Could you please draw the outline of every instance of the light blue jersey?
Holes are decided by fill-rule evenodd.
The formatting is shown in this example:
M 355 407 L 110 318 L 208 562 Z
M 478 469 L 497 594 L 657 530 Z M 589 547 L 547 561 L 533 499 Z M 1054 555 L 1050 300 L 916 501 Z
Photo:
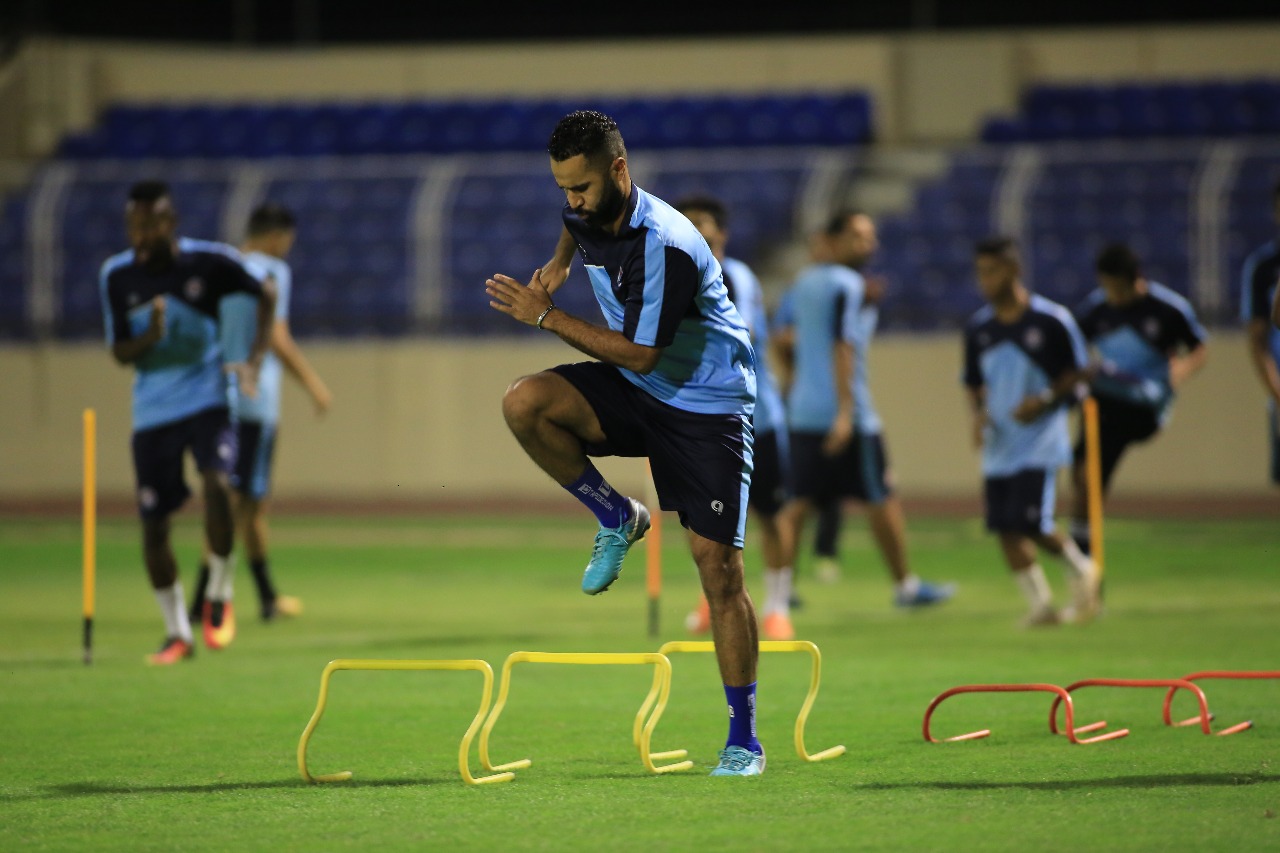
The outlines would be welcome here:
M 234 392 L 231 397 L 231 409 L 236 421 L 275 424 L 279 421 L 284 366 L 272 350 L 268 350 L 260 369 L 257 386 L 258 394 L 254 399 Z M 252 344 L 252 336 L 244 334 L 247 317 L 256 316 L 256 302 L 240 295 L 224 299 L 221 309 L 224 333 L 222 343 L 226 359 L 231 362 L 241 361 L 248 357 Z M 277 299 L 274 317 L 276 321 L 288 319 L 291 290 L 291 268 L 286 261 L 261 252 L 250 252 L 244 256 L 246 269 L 261 282 L 269 282 L 275 287 Z
M 792 385 L 787 403 L 788 419 L 791 430 L 799 432 L 826 432 L 835 421 L 838 408 L 835 387 L 833 349 L 837 342 L 848 342 L 855 349 L 855 368 L 851 383 L 855 409 L 855 429 L 864 434 L 877 434 L 883 429 L 870 391 L 868 365 L 869 347 L 878 323 L 878 309 L 865 303 L 865 284 L 862 274 L 841 264 L 822 263 L 812 265 L 803 270 L 780 304 L 777 326 L 789 325 L 794 333 L 794 365 Z
M 757 396 L 753 424 L 756 434 L 786 431 L 785 412 L 781 398 L 767 363 L 769 340 L 769 329 L 762 288 L 754 273 L 747 264 L 737 259 L 726 257 L 722 264 L 725 280 L 732 300 L 747 324 L 752 345 L 757 355 Z
M 218 305 L 224 297 L 234 293 L 251 294 L 254 301 L 261 296 L 261 285 L 238 263 L 237 256 L 222 251 L 223 245 L 181 237 L 173 263 L 157 271 L 134 263 L 134 251 L 128 250 L 111 257 L 102 265 L 99 282 L 107 346 L 144 334 L 149 325 L 155 297 L 164 296 L 166 308 L 164 337 L 135 362 L 132 411 L 134 431 L 149 429 L 181 420 L 203 411 L 228 405 L 228 388 L 218 330 Z
M 988 422 L 984 432 L 982 467 L 986 477 L 1001 477 L 1032 469 L 1054 470 L 1071 462 L 1067 408 L 1063 402 L 1030 424 L 1019 423 L 1012 414 L 1026 397 L 1040 395 L 1065 373 L 1082 369 L 1088 360 L 1083 336 L 1068 310 L 1051 301 L 1032 294 L 1028 308 L 1014 324 L 999 323 L 991 306 L 982 308 L 972 317 L 964 333 L 965 356 L 963 381 L 970 389 L 985 390 Z
M 664 349 L 655 368 L 647 375 L 617 367 L 626 380 L 673 407 L 694 413 L 752 415 L 756 396 L 755 357 L 745 322 L 728 297 L 720 266 L 699 231 L 678 210 L 634 185 L 628 201 L 626 222 L 616 235 L 588 226 L 566 204 L 563 214 L 563 224 L 578 244 L 595 295 L 608 327 L 638 344 Z

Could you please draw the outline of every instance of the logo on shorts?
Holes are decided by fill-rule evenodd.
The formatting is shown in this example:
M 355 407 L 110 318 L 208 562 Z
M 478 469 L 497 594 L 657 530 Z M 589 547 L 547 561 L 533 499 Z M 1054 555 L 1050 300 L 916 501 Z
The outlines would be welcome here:
M 719 500 L 713 500 L 710 505 L 712 510 L 718 515 L 722 515 L 724 508 L 724 504 Z
M 1033 327 L 1028 329 L 1024 335 L 1023 341 L 1027 349 L 1031 351 L 1038 350 L 1043 345 L 1044 341 L 1043 333 L 1038 327 Z
M 198 277 L 193 277 L 186 282 L 184 286 L 184 292 L 187 298 L 192 301 L 198 300 L 202 295 L 204 291 L 204 283 L 202 279 Z
M 144 486 L 139 489 L 138 498 L 140 506 L 144 509 L 152 509 L 158 504 L 158 496 L 154 489 L 150 487 Z

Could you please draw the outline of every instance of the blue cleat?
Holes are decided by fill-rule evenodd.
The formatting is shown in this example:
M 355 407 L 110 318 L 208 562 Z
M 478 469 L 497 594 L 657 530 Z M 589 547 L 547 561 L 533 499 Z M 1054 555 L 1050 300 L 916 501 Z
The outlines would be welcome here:
M 710 776 L 761 776 L 765 768 L 766 760 L 762 747 L 760 754 L 740 746 L 728 746 L 719 753 L 720 763 L 711 771 Z
M 650 513 L 642 504 L 631 498 L 627 498 L 629 506 L 629 518 L 618 528 L 601 527 L 595 538 L 592 556 L 584 572 L 581 590 L 588 595 L 595 595 L 605 591 L 619 576 L 624 558 L 633 544 L 644 536 L 650 527 Z
M 921 580 L 913 595 L 905 595 L 900 592 L 895 592 L 894 601 L 896 606 L 906 608 L 922 607 L 942 603 L 953 597 L 957 588 L 955 583 L 936 584 Z

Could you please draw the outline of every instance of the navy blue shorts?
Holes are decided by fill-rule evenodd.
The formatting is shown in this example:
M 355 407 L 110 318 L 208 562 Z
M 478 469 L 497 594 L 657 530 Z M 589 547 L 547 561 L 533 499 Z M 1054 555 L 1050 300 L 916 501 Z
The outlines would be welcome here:
M 749 506 L 762 516 L 772 516 L 778 513 L 792 494 L 787 436 L 774 430 L 756 434 L 754 445 L 754 464 L 749 495 Z
M 236 437 L 226 408 L 220 407 L 203 411 L 184 419 L 157 427 L 134 432 L 131 443 L 136 477 L 138 508 L 142 518 L 163 518 L 180 508 L 191 494 L 184 477 L 184 454 L 190 450 L 198 471 L 216 470 L 230 475 L 236 462 Z
M 241 421 L 236 424 L 238 450 L 236 463 L 231 478 L 231 485 L 239 493 L 255 500 L 262 500 L 269 493 L 271 472 L 276 436 L 276 424 L 250 421 Z
M 706 539 L 743 548 L 747 504 L 753 466 L 753 436 L 749 417 L 739 414 L 725 415 L 694 413 L 672 407 L 627 381 L 615 367 L 598 362 L 559 365 L 551 370 L 569 381 L 591 405 L 607 439 L 603 444 L 585 443 L 584 450 L 590 456 L 648 457 L 661 509 L 677 512 L 682 525 Z
M 1053 533 L 1056 492 L 1056 471 L 1047 469 L 1026 469 L 1011 475 L 986 478 L 984 484 L 987 529 L 992 532 L 1021 534 L 1031 536 Z
M 793 469 L 795 496 L 823 505 L 846 498 L 852 498 L 872 505 L 884 502 L 892 493 L 889 483 L 887 454 L 880 434 L 857 431 L 843 452 L 834 457 L 826 455 L 822 447 L 826 432 L 791 431 L 790 436 L 790 451 Z

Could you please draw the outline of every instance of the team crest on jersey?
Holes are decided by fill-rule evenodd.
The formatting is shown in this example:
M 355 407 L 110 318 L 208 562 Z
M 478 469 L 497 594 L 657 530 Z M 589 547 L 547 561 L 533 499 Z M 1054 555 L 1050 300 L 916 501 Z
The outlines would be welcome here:
M 1149 339 L 1155 340 L 1159 335 L 1161 330 L 1159 319 L 1152 317 L 1146 319 L 1143 324 L 1143 334 Z
M 1044 336 L 1042 331 L 1036 327 L 1031 327 L 1024 333 L 1023 340 L 1024 345 L 1028 350 L 1033 351 L 1040 349 L 1044 343 Z
M 127 296 L 127 301 L 130 307 L 136 306 L 140 301 L 140 295 L 136 292 L 130 292 Z
M 186 282 L 183 289 L 185 295 L 189 300 L 194 301 L 198 300 L 203 295 L 204 289 L 204 283 L 202 279 L 198 277 L 193 277 Z

